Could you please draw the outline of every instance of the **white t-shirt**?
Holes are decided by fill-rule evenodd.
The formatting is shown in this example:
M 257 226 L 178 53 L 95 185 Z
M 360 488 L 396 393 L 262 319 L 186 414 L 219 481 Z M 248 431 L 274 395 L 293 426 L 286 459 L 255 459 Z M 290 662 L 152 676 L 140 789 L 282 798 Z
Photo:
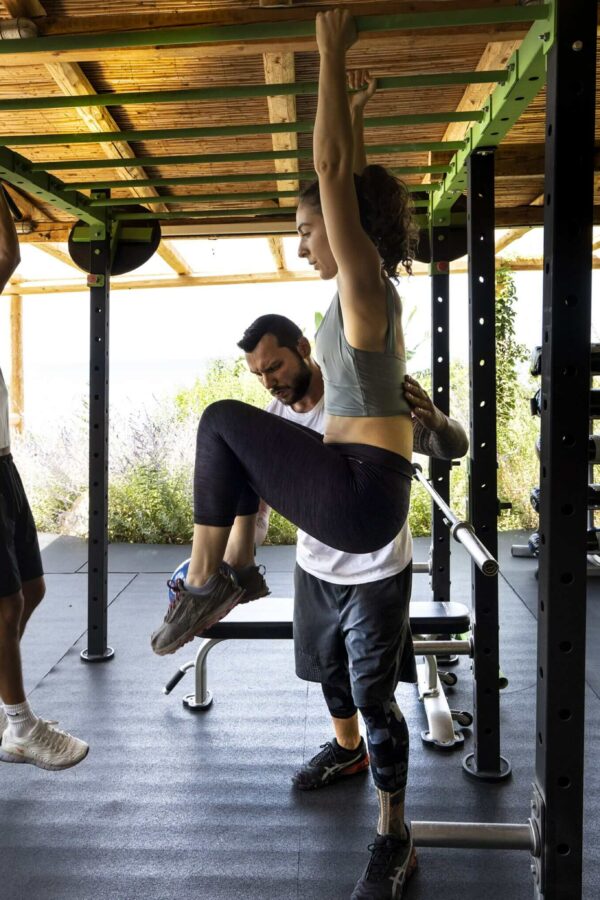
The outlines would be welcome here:
M 412 538 L 407 521 L 395 539 L 384 547 L 372 553 L 358 554 L 346 553 L 327 546 L 298 528 L 296 561 L 302 569 L 321 580 L 337 584 L 360 584 L 383 579 L 402 572 L 412 559 Z M 268 405 L 267 411 L 321 433 L 324 431 L 324 401 L 322 397 L 313 409 L 304 413 L 297 412 L 275 399 Z
M 10 445 L 9 414 L 9 408 L 8 391 L 0 368 L 0 449 L 7 449 Z

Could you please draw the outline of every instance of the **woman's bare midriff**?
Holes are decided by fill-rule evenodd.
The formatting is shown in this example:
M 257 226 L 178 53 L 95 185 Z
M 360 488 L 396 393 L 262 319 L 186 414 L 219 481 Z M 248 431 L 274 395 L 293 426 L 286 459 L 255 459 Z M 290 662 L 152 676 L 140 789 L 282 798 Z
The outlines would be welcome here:
M 389 417 L 346 417 L 327 415 L 325 424 L 324 443 L 352 443 L 365 444 L 381 448 L 400 455 L 410 461 L 412 457 L 413 441 L 413 429 L 410 415 L 401 415 Z

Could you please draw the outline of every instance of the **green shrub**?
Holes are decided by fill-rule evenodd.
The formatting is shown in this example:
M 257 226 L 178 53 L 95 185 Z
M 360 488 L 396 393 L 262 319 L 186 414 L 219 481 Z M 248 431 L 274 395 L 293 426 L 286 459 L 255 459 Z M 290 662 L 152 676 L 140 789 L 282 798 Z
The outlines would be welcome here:
M 267 393 L 256 376 L 250 373 L 243 358 L 233 361 L 216 360 L 211 365 L 204 376 L 197 378 L 191 387 L 181 390 L 175 395 L 174 402 L 180 421 L 192 417 L 198 418 L 209 403 L 224 399 L 235 399 L 262 408 L 266 407 L 268 400 Z
M 411 496 L 409 514 L 409 526 L 414 537 L 426 536 L 430 534 L 431 530 L 431 501 L 429 495 L 423 486 L 413 480 L 411 491 Z
M 265 545 L 287 545 L 296 543 L 297 531 L 297 527 L 277 512 L 273 510 L 270 517 L 269 528 L 265 541 Z
M 191 541 L 193 530 L 191 495 L 191 469 L 168 470 L 161 464 L 150 465 L 141 463 L 112 480 L 109 489 L 109 541 L 115 542 L 156 543 L 179 544 Z

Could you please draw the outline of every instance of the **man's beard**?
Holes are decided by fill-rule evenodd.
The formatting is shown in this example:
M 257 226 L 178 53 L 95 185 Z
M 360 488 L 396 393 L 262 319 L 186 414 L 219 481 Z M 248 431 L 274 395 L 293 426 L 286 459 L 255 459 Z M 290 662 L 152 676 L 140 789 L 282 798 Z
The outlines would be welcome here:
M 309 367 L 302 363 L 297 375 L 289 386 L 290 394 L 289 398 L 285 399 L 278 398 L 285 406 L 291 406 L 301 400 L 307 394 L 312 378 L 312 373 Z

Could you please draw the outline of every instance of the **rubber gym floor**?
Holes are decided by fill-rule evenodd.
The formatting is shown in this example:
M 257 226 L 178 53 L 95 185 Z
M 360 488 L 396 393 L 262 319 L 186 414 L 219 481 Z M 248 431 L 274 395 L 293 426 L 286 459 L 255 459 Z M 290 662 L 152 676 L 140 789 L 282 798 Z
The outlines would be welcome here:
M 169 698 L 161 692 L 165 682 L 196 650 L 191 644 L 166 659 L 152 655 L 148 638 L 166 610 L 166 578 L 186 554 L 186 547 L 115 545 L 109 553 L 109 643 L 116 649 L 113 661 L 95 666 L 82 663 L 78 654 L 86 647 L 86 544 L 78 539 L 43 537 L 48 596 L 31 621 L 23 643 L 26 684 L 35 711 L 90 741 L 90 755 L 78 768 L 54 774 L 26 766 L 0 765 L 0 897 L 4 900 L 251 900 L 347 900 L 367 859 L 376 824 L 376 798 L 369 774 L 307 795 L 291 790 L 290 774 L 331 736 L 319 687 L 296 680 L 290 641 L 227 641 L 215 647 L 209 658 L 209 683 L 216 700 L 207 712 L 192 713 L 182 705 L 181 696 L 192 688 L 190 672 Z M 535 745 L 536 592 L 535 561 L 510 558 L 510 545 L 524 536 L 506 532 L 500 536 L 501 660 L 510 685 L 502 693 L 502 751 L 512 764 L 512 779 L 500 784 L 475 783 L 463 774 L 460 760 L 473 743 L 467 730 L 464 750 L 439 752 L 421 744 L 424 715 L 412 686 L 400 686 L 397 696 L 407 718 L 412 738 L 407 814 L 416 820 L 524 821 L 528 818 Z M 420 849 L 418 871 L 405 895 L 410 899 L 530 900 L 534 893 L 527 854 L 521 852 Z M 600 725 L 600 581 L 589 580 L 588 610 L 587 706 L 584 878 L 586 900 L 600 896 L 600 779 L 596 754 Z M 294 548 L 264 548 L 260 554 L 274 596 L 291 596 Z M 470 566 L 457 544 L 452 555 L 452 599 L 470 603 Z M 459 682 L 449 693 L 451 707 L 472 709 L 469 661 L 463 658 L 458 666 Z M 427 575 L 415 575 L 413 599 L 428 599 Z M 415 559 L 426 558 L 428 539 L 417 539 Z

